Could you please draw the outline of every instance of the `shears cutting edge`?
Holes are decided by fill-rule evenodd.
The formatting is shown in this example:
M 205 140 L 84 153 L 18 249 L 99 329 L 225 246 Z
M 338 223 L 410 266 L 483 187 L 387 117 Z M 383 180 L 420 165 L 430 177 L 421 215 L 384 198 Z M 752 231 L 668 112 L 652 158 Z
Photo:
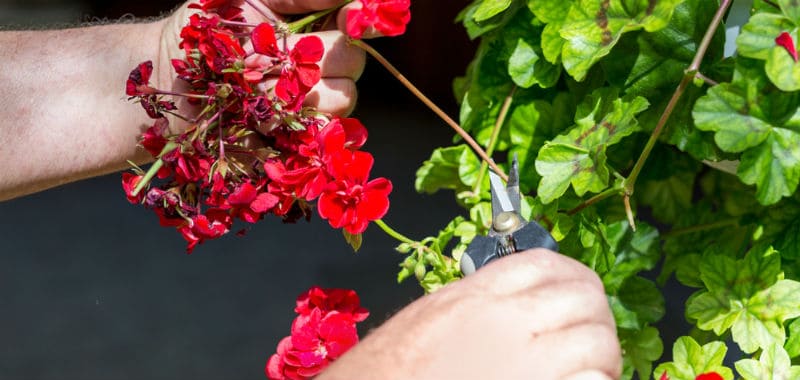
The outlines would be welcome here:
M 512 162 L 507 182 L 504 186 L 502 179 L 493 171 L 489 171 L 492 211 L 492 221 L 491 228 L 486 236 L 478 235 L 470 243 L 461 259 L 460 268 L 465 275 L 471 274 L 492 260 L 517 252 L 533 248 L 546 248 L 554 251 L 558 251 L 558 245 L 548 231 L 535 222 L 528 222 L 520 215 L 521 199 L 519 187 L 519 172 L 518 163 L 516 156 Z

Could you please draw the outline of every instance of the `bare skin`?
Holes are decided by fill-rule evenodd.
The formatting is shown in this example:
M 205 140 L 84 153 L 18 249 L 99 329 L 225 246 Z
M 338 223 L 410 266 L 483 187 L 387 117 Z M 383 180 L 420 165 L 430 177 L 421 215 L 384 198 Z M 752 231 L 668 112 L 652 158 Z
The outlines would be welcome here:
M 611 314 L 598 275 L 577 261 L 550 251 L 538 250 L 502 258 L 467 278 L 412 303 L 375 331 L 323 373 L 319 379 L 534 379 L 605 380 L 617 378 L 621 370 L 620 348 Z M 149 156 L 136 146 L 138 136 L 151 122 L 139 108 L 129 103 L 123 95 L 124 83 L 130 70 L 143 60 L 153 59 L 156 69 L 153 80 L 158 88 L 172 89 L 170 58 L 181 56 L 175 37 L 190 11 L 184 6 L 168 18 L 150 23 L 111 25 L 51 31 L 0 31 L 0 79 L 6 95 L 0 97 L 0 201 L 70 182 L 127 168 L 127 160 L 144 163 Z M 347 45 L 339 30 L 319 32 L 327 50 L 321 65 L 323 77 L 306 102 L 324 112 L 343 115 L 351 112 L 356 100 L 355 81 L 362 73 L 365 57 L 361 51 Z M 263 11 L 273 19 L 330 7 L 341 0 L 263 0 L 261 13 L 245 4 L 247 20 L 263 20 Z M 339 13 L 337 23 L 342 29 L 344 12 Z M 346 7 L 361 6 L 357 1 Z
M 621 355 L 614 322 L 600 280 L 594 272 L 575 260 L 551 251 L 539 249 L 509 256 L 491 263 L 474 274 L 435 293 L 417 300 L 373 332 L 320 376 L 319 380 L 394 379 L 616 379 L 621 373 Z

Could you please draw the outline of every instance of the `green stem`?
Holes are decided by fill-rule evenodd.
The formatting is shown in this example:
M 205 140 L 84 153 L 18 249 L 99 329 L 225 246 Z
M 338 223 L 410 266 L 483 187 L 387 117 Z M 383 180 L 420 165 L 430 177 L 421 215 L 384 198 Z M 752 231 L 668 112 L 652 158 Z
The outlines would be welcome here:
M 661 238 L 664 239 L 672 238 L 678 236 L 696 232 L 704 231 L 726 227 L 738 225 L 738 219 L 728 219 L 726 220 L 709 223 L 671 230 L 661 235 Z
M 362 48 L 380 63 L 413 94 L 446 123 L 461 137 L 462 137 L 481 159 L 487 163 L 503 180 L 507 181 L 507 176 L 503 170 L 499 168 L 478 143 L 457 123 L 427 97 L 392 65 L 389 61 L 369 45 L 361 40 L 350 40 L 352 45 Z
M 505 99 L 493 128 L 489 143 L 487 147 L 486 154 L 491 157 L 497 144 L 500 131 L 505 122 L 517 88 L 515 84 Z M 480 190 L 481 184 L 488 168 L 488 164 L 487 161 L 482 161 L 477 180 L 473 188 L 473 193 L 477 194 Z
M 623 191 L 623 189 L 616 187 L 612 187 L 596 195 L 589 199 L 572 209 L 566 213 L 571 216 L 592 205 L 609 197 L 619 193 Z
M 374 220 L 374 223 L 390 236 L 399 241 L 403 243 L 412 244 L 417 244 L 417 242 L 407 237 L 396 231 L 387 225 L 382 219 Z
M 152 179 L 158 172 L 164 163 L 161 157 L 175 149 L 178 145 L 173 142 L 168 142 L 164 147 L 158 157 L 159 157 L 151 166 L 143 177 L 138 181 L 136 186 L 130 195 L 134 196 L 138 195 L 141 190 L 147 186 Z
M 291 33 L 296 33 L 302 30 L 307 26 L 311 24 L 333 12 L 339 9 L 345 5 L 351 2 L 353 0 L 346 0 L 337 6 L 327 9 L 316 12 L 288 24 L 288 28 Z
M 722 20 L 724 15 L 731 4 L 733 0 L 722 0 L 722 1 L 700 44 L 692 62 L 686 70 L 684 76 L 672 96 L 663 113 L 627 179 L 624 182 L 625 194 L 629 196 L 633 194 L 636 181 L 645 163 L 656 143 L 674 109 L 688 85 L 698 72 L 701 63 L 716 31 Z

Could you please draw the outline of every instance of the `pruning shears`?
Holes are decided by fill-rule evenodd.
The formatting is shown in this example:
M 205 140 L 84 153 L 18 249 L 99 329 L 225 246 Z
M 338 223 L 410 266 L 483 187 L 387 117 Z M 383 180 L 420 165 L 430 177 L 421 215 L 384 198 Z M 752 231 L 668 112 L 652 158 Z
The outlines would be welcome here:
M 470 243 L 461 259 L 460 268 L 465 275 L 471 274 L 494 259 L 532 248 L 546 248 L 554 251 L 558 251 L 558 245 L 548 231 L 534 221 L 528 222 L 520 214 L 521 197 L 519 187 L 519 172 L 518 163 L 515 157 L 512 163 L 507 183 L 504 185 L 500 176 L 489 170 L 492 212 L 492 219 L 491 228 L 486 236 L 478 235 Z

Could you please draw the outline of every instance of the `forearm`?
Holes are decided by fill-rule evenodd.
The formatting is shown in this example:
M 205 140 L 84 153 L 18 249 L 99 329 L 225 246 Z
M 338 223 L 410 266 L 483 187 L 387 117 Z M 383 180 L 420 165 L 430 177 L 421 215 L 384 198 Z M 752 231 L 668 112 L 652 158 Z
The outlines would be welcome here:
M 73 181 L 118 170 L 126 166 L 126 160 L 143 161 L 147 156 L 136 147 L 137 137 L 150 121 L 141 109 L 127 101 L 124 94 L 124 87 L 128 74 L 140 61 L 158 58 L 162 22 L 144 24 L 124 24 L 49 31 L 0 31 L 0 82 L 4 87 L 0 103 L 0 160 L 3 170 L 0 176 L 0 201 Z

